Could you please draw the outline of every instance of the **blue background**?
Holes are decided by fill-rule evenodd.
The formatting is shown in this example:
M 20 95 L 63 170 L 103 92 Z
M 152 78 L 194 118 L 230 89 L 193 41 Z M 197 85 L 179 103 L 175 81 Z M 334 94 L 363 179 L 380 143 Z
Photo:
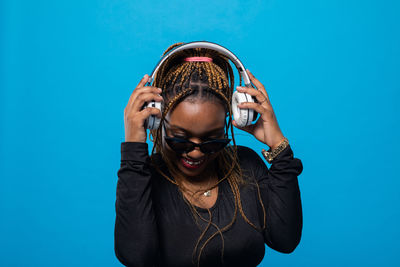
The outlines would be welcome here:
M 304 224 L 301 243 L 292 254 L 282 254 L 268 248 L 261 266 L 399 266 L 399 196 L 400 177 L 397 172 L 399 157 L 399 66 L 399 1 L 333 1 L 240 1 L 236 0 L 222 1 L 36 1 L 4 0 L 0 5 L 0 237 L 0 266 L 121 266 L 113 252 L 114 209 L 117 175 L 120 163 L 120 144 L 124 139 L 123 111 L 132 92 L 142 76 L 151 71 L 165 49 L 171 44 L 181 41 L 208 40 L 225 46 L 235 53 L 266 87 L 283 133 L 289 140 L 296 156 L 302 160 L 305 169 L 299 177 L 303 204 Z M 266 146 L 244 132 L 237 130 L 238 143 L 259 151 Z

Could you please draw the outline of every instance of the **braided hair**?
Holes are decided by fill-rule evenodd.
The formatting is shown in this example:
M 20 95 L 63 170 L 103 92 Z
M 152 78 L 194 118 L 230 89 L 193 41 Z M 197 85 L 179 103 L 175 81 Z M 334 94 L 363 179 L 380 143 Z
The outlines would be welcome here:
M 162 128 L 166 115 L 176 107 L 181 101 L 207 101 L 216 102 L 222 104 L 225 109 L 229 121 L 226 125 L 226 136 L 230 128 L 232 138 L 233 146 L 227 146 L 218 155 L 216 159 L 217 165 L 223 176 L 217 183 L 211 186 L 208 190 L 215 188 L 222 181 L 227 180 L 234 196 L 234 215 L 230 223 L 221 229 L 213 222 L 210 209 L 207 209 L 209 216 L 209 220 L 202 217 L 192 203 L 191 203 L 183 197 L 184 201 L 188 204 L 198 227 L 200 228 L 198 221 L 199 219 L 205 221 L 207 225 L 201 234 L 194 248 L 192 258 L 193 264 L 198 250 L 197 267 L 200 263 L 201 254 L 205 247 L 215 236 L 220 235 L 222 242 L 221 261 L 223 261 L 224 245 L 223 233 L 231 227 L 235 221 L 239 211 L 246 222 L 258 231 L 264 230 L 266 226 L 266 214 L 264 206 L 261 199 L 260 190 L 258 184 L 243 178 L 243 173 L 238 161 L 237 152 L 237 148 L 232 123 L 232 112 L 231 101 L 234 88 L 234 74 L 228 58 L 217 52 L 209 49 L 201 48 L 194 48 L 181 51 L 170 56 L 160 67 L 155 77 L 153 85 L 162 89 L 162 96 L 164 100 L 164 106 L 160 123 L 160 128 L 150 131 L 154 144 L 151 155 L 151 160 L 152 164 L 159 173 L 170 182 L 176 185 L 182 194 L 184 189 L 182 182 L 184 178 L 168 156 L 162 144 Z M 244 213 L 242 207 L 239 188 L 247 184 L 252 184 L 256 186 L 260 203 L 264 213 L 263 220 L 263 227 L 260 229 L 249 220 Z M 161 170 L 155 159 L 156 153 L 160 153 L 162 158 L 166 164 L 172 177 L 170 177 Z M 212 62 L 184 61 L 185 57 L 208 57 L 212 58 Z M 217 230 L 199 247 L 201 241 L 212 224 Z M 163 55 L 164 55 L 174 48 L 184 43 L 176 43 L 168 48 Z M 193 195 L 203 190 L 193 192 Z

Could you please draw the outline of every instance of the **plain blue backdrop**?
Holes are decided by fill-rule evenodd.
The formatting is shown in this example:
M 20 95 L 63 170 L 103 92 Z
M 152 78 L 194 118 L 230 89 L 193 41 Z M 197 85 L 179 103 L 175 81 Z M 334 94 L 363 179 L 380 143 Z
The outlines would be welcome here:
M 110 1 L 38 1 L 4 0 L 0 5 L 0 266 L 121 266 L 114 254 L 113 239 L 117 174 L 120 164 L 120 144 L 124 139 L 123 111 L 134 88 L 144 74 L 151 71 L 165 49 L 173 43 L 206 40 L 221 44 L 232 50 L 266 87 L 283 134 L 288 137 L 295 155 L 302 160 L 304 169 L 299 178 L 303 206 L 304 224 L 301 243 L 292 254 L 281 254 L 267 247 L 262 266 L 399 266 L 399 195 L 400 177 L 398 173 L 399 149 L 399 72 L 400 68 L 399 1 L 338 0 L 334 1 L 280 1 L 276 0 L 258 1 L 130 1 L 126 0 Z M 265 146 L 247 133 L 236 130 L 238 142 L 260 152 Z

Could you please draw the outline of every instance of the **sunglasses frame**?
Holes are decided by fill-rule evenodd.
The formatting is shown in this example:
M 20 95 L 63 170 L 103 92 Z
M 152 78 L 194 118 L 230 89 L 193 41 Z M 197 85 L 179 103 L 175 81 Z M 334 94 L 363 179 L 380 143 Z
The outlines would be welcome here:
M 167 136 L 164 136 L 164 139 L 169 146 L 173 150 L 177 153 L 188 153 L 194 150 L 196 148 L 194 147 L 199 147 L 201 152 L 205 154 L 212 154 L 217 152 L 221 150 L 228 145 L 229 143 L 232 139 L 226 138 L 219 139 L 213 138 L 209 138 L 209 140 L 200 143 L 196 143 L 189 140 L 185 138 L 172 137 L 165 135 Z M 205 144 L 209 144 L 207 143 L 225 143 L 225 146 L 224 145 L 221 149 L 211 152 L 205 152 L 202 148 Z M 170 142 L 171 142 L 174 141 L 182 143 L 189 143 L 191 146 L 191 148 L 187 150 L 182 151 L 178 151 L 175 149 L 173 149 L 173 147 Z M 164 128 L 166 134 L 166 130 L 165 123 L 162 123 Z M 168 125 L 169 123 L 165 118 L 164 120 Z M 225 132 L 225 136 L 227 137 L 227 135 Z
M 173 150 L 177 153 L 188 153 L 194 150 L 196 148 L 194 147 L 199 147 L 201 152 L 205 154 L 212 154 L 217 152 L 221 150 L 228 145 L 231 140 L 232 139 L 227 138 L 219 139 L 211 139 L 200 143 L 196 143 L 184 138 L 180 138 L 174 137 L 164 136 L 164 138 L 166 142 L 170 147 Z M 204 151 L 203 146 L 211 143 L 224 143 L 225 145 L 219 149 L 215 151 L 210 152 L 206 151 Z M 170 143 L 175 141 L 176 142 L 189 144 L 192 146 L 188 148 L 188 149 L 180 151 L 177 150 L 172 147 L 174 146 Z

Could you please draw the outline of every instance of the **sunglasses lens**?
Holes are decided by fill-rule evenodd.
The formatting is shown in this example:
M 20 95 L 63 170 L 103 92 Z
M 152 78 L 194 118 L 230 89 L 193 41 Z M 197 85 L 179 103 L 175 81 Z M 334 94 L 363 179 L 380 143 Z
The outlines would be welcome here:
M 165 139 L 167 143 L 170 147 L 173 150 L 178 153 L 186 153 L 191 151 L 195 148 L 194 144 L 184 139 L 165 137 Z M 230 141 L 230 139 L 219 139 L 215 140 L 209 141 L 200 144 L 200 150 L 204 153 L 214 153 L 224 148 Z
M 183 153 L 191 149 L 192 148 L 192 144 L 183 140 L 182 141 L 177 139 L 167 138 L 166 139 L 166 140 L 168 144 L 171 148 L 173 150 L 178 153 Z
M 215 140 L 204 143 L 201 147 L 201 151 L 205 153 L 214 153 L 222 149 L 228 144 L 230 140 L 228 139 L 224 139 L 226 140 Z

